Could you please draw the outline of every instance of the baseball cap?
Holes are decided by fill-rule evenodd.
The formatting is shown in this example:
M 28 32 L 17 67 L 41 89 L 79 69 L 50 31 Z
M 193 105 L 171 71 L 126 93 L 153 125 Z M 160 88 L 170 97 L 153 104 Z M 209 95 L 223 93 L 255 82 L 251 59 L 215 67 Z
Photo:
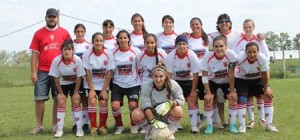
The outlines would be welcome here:
M 53 8 L 49 8 L 46 13 L 46 16 L 58 16 L 58 11 L 57 10 Z
M 222 14 L 218 17 L 217 24 L 225 22 L 231 22 L 229 15 L 226 14 Z

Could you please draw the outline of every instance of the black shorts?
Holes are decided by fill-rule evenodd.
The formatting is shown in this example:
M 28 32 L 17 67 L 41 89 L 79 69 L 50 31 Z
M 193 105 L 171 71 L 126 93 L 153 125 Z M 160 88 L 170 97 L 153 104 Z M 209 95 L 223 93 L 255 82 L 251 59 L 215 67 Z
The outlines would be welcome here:
M 202 76 L 199 76 L 198 81 L 198 89 L 197 87 L 198 91 L 198 97 L 200 100 L 204 100 L 205 93 L 204 90 L 205 92 L 204 86 L 202 82 Z
M 192 87 L 192 80 L 181 81 L 177 80 L 175 81 L 179 84 L 183 91 L 184 98 L 186 98 L 190 95 Z
M 222 84 L 218 84 L 212 81 L 209 81 L 209 86 L 211 91 L 211 95 L 212 94 L 216 95 L 216 93 L 219 88 L 223 91 L 224 95 L 224 99 L 227 99 L 227 96 L 225 95 L 229 94 L 229 83 Z
M 138 102 L 139 98 L 139 96 L 140 86 L 136 86 L 128 88 L 123 88 L 116 84 L 112 83 L 111 86 L 112 90 L 111 91 L 111 101 L 120 101 L 122 105 L 123 103 L 123 99 L 124 95 L 127 96 L 128 101 L 133 101 Z
M 95 90 L 98 100 L 105 100 L 100 96 L 101 90 Z M 87 93 L 88 95 L 90 91 L 89 89 L 85 89 L 85 90 Z M 107 90 L 108 95 L 109 94 L 109 90 Z
M 69 94 L 71 97 L 73 96 L 76 84 L 74 83 L 75 84 L 65 85 L 61 85 L 61 86 L 63 93 L 67 98 Z
M 263 94 L 264 94 L 264 89 L 263 91 L 264 86 L 262 80 L 262 78 L 248 80 L 237 78 L 235 80 L 235 85 L 237 93 L 240 96 L 244 96 L 249 97 L 254 96 L 258 97 Z

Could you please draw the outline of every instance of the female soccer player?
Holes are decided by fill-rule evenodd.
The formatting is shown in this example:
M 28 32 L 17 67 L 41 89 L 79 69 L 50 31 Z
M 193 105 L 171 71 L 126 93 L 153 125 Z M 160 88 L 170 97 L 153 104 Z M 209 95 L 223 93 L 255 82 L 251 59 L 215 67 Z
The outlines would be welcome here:
M 145 50 L 140 52 L 137 56 L 137 58 L 136 58 L 139 71 L 139 73 L 141 80 L 141 85 L 147 81 L 151 80 L 151 71 L 156 65 L 161 63 L 164 62 L 167 56 L 166 52 L 163 50 L 159 48 L 157 48 L 157 39 L 155 35 L 150 33 L 150 34 L 145 35 L 144 43 L 146 48 Z
M 144 23 L 144 19 L 141 14 L 137 13 L 133 14 L 135 15 L 132 15 L 131 19 L 131 23 L 133 27 L 134 30 L 133 31 L 130 35 L 131 41 L 130 39 L 130 44 L 131 46 L 139 48 L 141 51 L 145 49 L 144 44 L 144 35 L 148 34 L 148 33 L 145 27 Z
M 156 35 L 157 37 L 158 43 L 157 41 L 158 47 L 159 48 L 161 48 L 166 51 L 167 54 L 172 51 L 175 47 L 175 43 L 174 40 L 176 39 L 177 35 L 174 31 L 174 21 L 173 17 L 169 15 L 165 15 L 164 17 L 163 15 L 162 22 L 163 32 L 161 32 Z
M 88 49 L 92 46 L 89 42 L 85 40 L 86 29 L 84 25 L 79 23 L 80 24 L 75 25 L 74 29 L 74 33 L 76 37 L 74 40 L 74 51 L 77 56 L 82 57 L 83 52 Z M 86 79 L 82 80 L 79 92 L 80 97 L 81 97 L 82 110 L 83 118 L 82 116 L 83 125 L 83 129 L 85 133 L 88 133 L 89 131 L 89 127 L 88 122 L 89 124 L 88 113 L 88 102 L 87 95 L 84 90 L 83 85 L 83 81 Z M 74 124 L 72 130 L 75 134 L 76 133 L 77 125 L 76 127 L 76 122 L 74 114 L 74 110 L 72 110 L 73 124 Z M 83 78 L 85 78 L 84 76 Z
M 243 24 L 243 29 L 245 34 L 237 40 L 236 44 L 230 48 L 237 54 L 241 53 L 239 52 L 244 52 L 246 47 L 245 47 L 247 43 L 251 42 L 255 42 L 258 44 L 259 48 L 259 52 L 263 54 L 268 58 L 269 58 L 270 54 L 267 46 L 264 40 L 260 40 L 254 33 L 255 25 L 254 26 L 254 21 L 251 19 L 246 19 Z M 247 107 L 247 111 L 249 119 L 249 123 L 247 124 L 247 128 L 253 128 L 255 123 L 254 122 L 254 113 L 253 96 L 248 94 L 249 95 L 248 100 Z M 259 114 L 260 124 L 264 126 L 266 125 L 264 114 L 264 103 L 262 98 L 261 98 L 260 95 L 256 96 L 257 106 Z
M 167 70 L 169 77 L 177 81 L 180 86 L 183 90 L 183 93 L 189 109 L 189 113 L 191 113 L 191 111 L 194 116 L 193 118 L 194 120 L 197 116 L 198 112 L 194 111 L 197 107 L 198 97 L 197 93 L 198 77 L 199 69 L 200 63 L 199 65 L 198 59 L 196 55 L 192 50 L 188 49 L 188 39 L 183 35 L 178 35 L 175 42 L 177 48 L 170 52 L 165 61 Z M 191 127 L 191 132 L 195 133 L 199 132 L 198 128 L 197 127 L 197 123 L 195 125 L 194 121 Z M 196 121 L 197 122 L 197 118 Z
M 57 98 L 58 103 L 57 114 L 57 124 L 58 128 L 54 136 L 55 137 L 60 138 L 63 134 L 63 128 L 65 115 L 66 101 L 67 96 L 70 95 L 72 98 L 72 110 L 74 110 L 74 114 L 76 122 L 77 129 L 76 136 L 81 137 L 85 134 L 82 129 L 82 112 L 80 104 L 81 103 L 79 94 L 79 90 L 81 82 L 81 77 L 85 75 L 83 64 L 81 58 L 74 54 L 74 48 L 73 41 L 70 39 L 65 41 L 62 45 L 62 54 L 56 57 L 52 62 L 50 70 L 49 75 L 53 76 L 56 84 L 58 93 Z
M 84 88 L 88 90 L 88 95 L 89 99 L 88 104 L 89 117 L 91 125 L 90 133 L 93 135 L 97 134 L 97 110 L 96 112 L 97 98 L 99 102 L 99 112 L 100 116 L 99 127 L 99 133 L 102 135 L 106 135 L 108 132 L 108 130 L 105 125 L 106 125 L 108 114 L 108 89 L 112 74 L 112 71 L 114 67 L 113 55 L 109 50 L 104 48 L 104 38 L 102 33 L 96 32 L 98 33 L 93 34 L 92 39 L 93 47 L 90 49 L 84 52 L 83 57 L 83 63 L 86 73 L 86 80 L 84 83 Z
M 258 44 L 254 42 L 247 43 L 245 48 L 245 52 L 240 52 L 238 56 L 238 64 L 236 68 L 235 74 L 236 80 L 236 88 L 238 95 L 238 114 L 240 123 L 239 132 L 246 132 L 245 117 L 246 112 L 247 98 L 249 95 L 254 96 L 261 96 L 264 101 L 264 109 L 266 120 L 267 125 L 266 126 L 266 130 L 273 132 L 277 132 L 278 131 L 272 123 L 273 117 L 273 110 L 274 112 L 272 100 L 273 96 L 271 89 L 268 85 L 269 75 L 269 61 L 265 54 L 260 53 L 259 50 L 260 48 Z
M 179 122 L 183 116 L 183 110 L 181 106 L 185 105 L 184 104 L 184 100 L 183 93 L 181 88 L 177 82 L 171 79 L 169 79 L 166 68 L 161 64 L 159 64 L 152 69 L 151 74 L 153 81 L 148 81 L 143 84 L 141 88 L 141 94 L 142 108 L 135 109 L 132 114 L 133 119 L 136 123 L 141 125 L 145 125 L 149 123 L 151 127 L 160 128 L 164 128 L 168 127 L 171 131 Z M 169 139 L 175 139 L 174 134 Z M 145 139 L 148 137 L 147 133 Z M 168 125 L 167 127 L 166 122 Z
M 237 112 L 237 95 L 234 88 L 234 69 L 236 62 L 236 57 L 235 53 L 227 48 L 227 41 L 225 36 L 221 35 L 214 38 L 213 43 L 213 47 L 214 51 L 206 53 L 202 61 L 202 81 L 204 85 L 206 93 L 204 97 L 204 106 L 206 122 L 207 126 L 204 132 L 206 134 L 212 134 L 213 130 L 212 120 L 213 112 L 213 105 L 216 101 L 214 98 L 218 88 L 221 88 L 225 95 L 226 95 L 229 102 L 229 108 L 230 124 L 229 128 L 231 133 L 238 133 L 235 123 Z
M 131 113 L 134 109 L 138 107 L 139 94 L 140 86 L 140 79 L 138 76 L 137 64 L 135 59 L 138 53 L 140 52 L 138 48 L 129 46 L 130 38 L 130 34 L 125 30 L 120 30 L 117 35 L 117 42 L 119 46 L 112 51 L 114 56 L 114 65 L 115 63 L 113 81 L 111 85 L 111 100 L 112 112 L 117 126 L 115 134 L 120 134 L 124 131 L 121 112 L 120 108 L 123 103 L 123 99 L 124 95 L 128 97 L 128 106 Z M 138 128 L 131 120 L 131 133 L 138 133 Z
M 117 40 L 114 36 L 113 34 L 114 28 L 114 22 L 112 20 L 106 19 L 108 20 L 103 21 L 102 27 L 104 39 L 104 47 L 109 50 L 111 50 L 115 48 L 116 46 L 117 48 Z
M 198 96 L 200 100 L 204 100 L 204 87 L 202 83 L 202 73 L 201 64 L 203 56 L 209 51 L 209 46 L 208 48 L 209 43 L 207 34 L 205 32 L 202 27 L 202 22 L 199 17 L 195 17 L 190 20 L 190 27 L 192 31 L 188 38 L 189 49 L 193 50 L 196 54 L 198 58 L 198 65 L 200 65 L 200 67 L 198 77 Z M 199 108 L 198 104 L 194 107 L 196 108 L 189 108 L 190 120 L 191 126 L 194 126 L 198 125 L 199 130 L 201 127 L 201 122 Z M 191 131 L 194 133 L 198 133 L 200 131 L 194 128 L 195 129 Z

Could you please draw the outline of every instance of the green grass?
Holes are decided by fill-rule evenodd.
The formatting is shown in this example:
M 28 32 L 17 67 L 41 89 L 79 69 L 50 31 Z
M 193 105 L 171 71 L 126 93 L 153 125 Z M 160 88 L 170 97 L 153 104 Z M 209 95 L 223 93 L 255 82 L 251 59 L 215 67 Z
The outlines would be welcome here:
M 0 87 L 13 87 L 24 86 L 28 86 L 32 84 L 30 78 L 30 66 L 10 66 L 12 67 L 4 66 L 0 66 Z
M 204 135 L 202 129 L 200 134 L 191 134 L 189 131 L 189 120 L 187 110 L 187 106 L 184 106 L 185 112 L 184 110 L 185 115 L 180 123 L 185 129 L 175 134 L 176 140 L 188 140 L 209 139 L 218 140 L 216 139 L 231 140 L 262 139 L 272 140 L 275 139 L 290 139 L 288 140 L 297 139 L 300 137 L 299 128 L 300 130 L 300 122 L 298 118 L 300 115 L 298 105 L 300 98 L 299 94 L 300 92 L 299 87 L 300 79 L 273 79 L 270 84 L 274 92 L 275 96 L 274 100 L 275 112 L 273 121 L 279 130 L 278 134 L 265 131 L 263 127 L 256 125 L 254 129 L 248 130 L 246 134 L 231 134 L 226 130 L 215 130 L 212 135 Z M 46 101 L 46 109 L 44 117 L 44 121 L 45 131 L 41 134 L 34 136 L 27 133 L 35 126 L 35 119 L 33 95 L 33 86 L 24 86 L 22 87 L 18 87 L 6 88 L 0 87 L 2 95 L 0 99 L 1 104 L 0 105 L 0 139 L 11 139 L 16 140 L 31 139 L 35 140 L 46 139 L 53 139 L 53 135 L 50 130 L 51 118 L 51 112 L 52 100 Z M 62 139 L 103 139 L 108 140 L 135 139 L 139 140 L 145 137 L 141 134 L 134 135 L 130 134 L 129 125 L 130 125 L 127 105 L 122 108 L 123 121 L 126 131 L 121 135 L 115 136 L 112 131 L 113 119 L 111 114 L 111 110 L 109 107 L 109 135 L 103 137 L 97 136 L 95 137 L 87 135 L 82 138 L 76 138 L 71 132 L 72 122 L 70 111 L 70 105 L 68 104 L 65 122 L 65 133 Z M 200 104 L 201 112 L 203 112 L 203 103 L 201 100 Z M 257 112 L 255 117 L 258 118 Z

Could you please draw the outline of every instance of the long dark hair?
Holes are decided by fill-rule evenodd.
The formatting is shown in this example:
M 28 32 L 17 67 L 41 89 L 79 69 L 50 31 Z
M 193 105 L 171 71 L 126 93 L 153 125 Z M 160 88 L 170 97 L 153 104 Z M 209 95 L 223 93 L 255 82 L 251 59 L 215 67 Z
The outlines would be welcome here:
M 145 27 L 145 26 L 144 22 L 145 23 L 144 19 L 141 14 L 137 13 L 136 13 L 134 14 L 133 14 L 131 18 L 131 23 L 135 17 L 140 17 L 143 23 L 142 27 L 142 31 L 144 35 L 149 33 L 147 31 Z
M 121 33 L 126 33 L 127 36 L 129 40 L 128 41 L 128 45 L 130 45 L 130 39 L 131 41 L 130 36 L 130 35 L 128 31 L 124 30 L 120 30 L 117 34 L 116 36 L 118 40 L 118 38 L 119 38 Z M 117 40 L 117 44 L 120 45 L 118 41 Z
M 154 64 L 158 65 L 159 61 L 158 53 L 157 46 L 157 39 L 156 35 L 152 34 L 153 33 L 149 33 L 145 35 L 144 36 L 144 45 L 146 43 L 146 39 L 149 37 L 153 37 L 156 43 L 155 49 L 154 50 L 156 59 L 156 63 Z
M 190 24 L 191 24 L 193 20 L 197 20 L 201 25 L 202 26 L 201 29 L 202 39 L 204 42 L 204 46 L 208 46 L 209 42 L 208 40 L 208 36 L 204 30 L 203 31 L 203 27 L 202 24 L 203 26 L 201 19 L 197 17 L 195 17 L 190 20 Z

